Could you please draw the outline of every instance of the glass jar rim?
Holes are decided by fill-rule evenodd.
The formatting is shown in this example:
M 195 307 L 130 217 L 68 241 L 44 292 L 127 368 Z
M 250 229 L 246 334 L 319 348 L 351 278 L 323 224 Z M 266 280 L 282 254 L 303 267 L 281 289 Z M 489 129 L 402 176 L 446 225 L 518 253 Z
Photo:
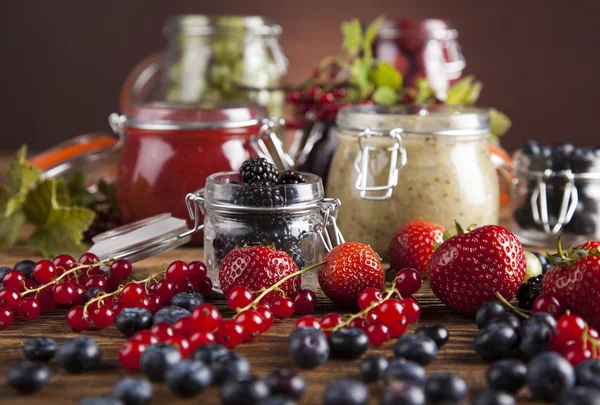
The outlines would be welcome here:
M 202 36 L 220 33 L 252 34 L 262 36 L 280 36 L 283 28 L 270 19 L 260 16 L 224 15 L 226 16 L 212 16 L 196 14 L 185 14 L 173 16 L 168 19 L 164 29 L 164 35 L 169 36 L 173 35 L 180 31 L 187 35 Z
M 490 120 L 488 110 L 484 108 L 465 106 L 427 105 L 417 105 L 401 104 L 388 106 L 384 105 L 354 105 L 343 108 L 338 114 L 336 122 L 338 128 L 342 130 L 359 133 L 365 130 L 387 132 L 396 129 L 401 129 L 404 133 L 428 135 L 457 136 L 490 135 Z
M 446 20 L 431 18 L 433 19 L 428 19 L 418 20 L 419 23 L 425 24 L 429 24 L 429 26 L 424 25 L 417 27 L 401 27 L 400 24 L 403 20 L 389 19 L 385 20 L 382 25 L 381 25 L 377 35 L 381 39 L 418 38 L 445 41 L 456 40 L 458 37 L 458 31 L 450 26 L 450 25 Z
M 515 172 L 532 178 L 544 179 L 549 178 L 559 178 L 572 177 L 576 180 L 600 180 L 600 165 L 593 166 L 598 170 L 593 170 L 581 171 L 569 169 L 565 170 L 554 170 L 550 169 L 540 170 L 532 169 L 531 165 L 534 161 L 522 152 L 522 149 L 517 149 L 513 155 L 513 167 Z

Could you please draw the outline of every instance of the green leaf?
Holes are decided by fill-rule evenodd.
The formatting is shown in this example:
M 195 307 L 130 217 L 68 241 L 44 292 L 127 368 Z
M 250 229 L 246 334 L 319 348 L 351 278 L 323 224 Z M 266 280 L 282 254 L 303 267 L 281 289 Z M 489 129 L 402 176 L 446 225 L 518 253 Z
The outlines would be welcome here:
M 71 207 L 62 205 L 58 203 L 57 188 L 59 182 L 55 179 L 45 179 L 36 186 L 28 195 L 23 205 L 23 212 L 28 221 L 38 227 L 30 239 L 29 244 L 30 248 L 40 251 L 45 256 L 51 256 L 66 252 L 75 253 L 82 251 L 83 247 L 81 243 L 84 231 L 90 226 L 95 216 L 94 212 L 86 208 L 80 207 Z
M 490 129 L 493 135 L 497 136 L 501 136 L 505 134 L 511 127 L 512 123 L 509 117 L 503 113 L 493 108 L 489 108 L 490 122 Z
M 110 183 L 110 184 L 106 182 L 102 179 L 100 179 L 97 184 L 98 189 L 106 198 L 110 207 L 110 212 L 113 218 L 117 218 L 119 214 L 119 210 L 117 202 L 116 193 L 116 183 Z
M 80 171 L 73 175 L 73 176 L 66 185 L 71 200 L 71 204 L 79 206 L 86 207 L 90 206 L 95 200 L 94 194 L 90 193 L 87 189 L 87 185 L 84 173 Z
M 466 105 L 475 105 L 481 93 L 482 88 L 483 86 L 481 82 L 478 81 L 473 83 L 464 103 Z
M 16 212 L 11 215 L 12 216 L 0 218 L 0 248 L 4 249 L 10 247 L 14 245 L 18 238 L 21 227 L 24 221 L 24 214 L 20 212 Z
M 378 87 L 375 91 L 373 95 L 373 101 L 378 104 L 391 105 L 395 104 L 399 101 L 399 96 L 397 92 L 393 89 L 389 87 Z
M 379 62 L 377 67 L 371 70 L 371 79 L 377 87 L 388 87 L 394 90 L 398 90 L 401 88 L 403 79 L 401 74 L 392 66 L 385 62 Z
M 353 20 L 342 23 L 341 29 L 343 36 L 342 49 L 346 52 L 351 56 L 356 56 L 360 51 L 363 40 L 362 32 L 362 28 L 359 19 L 353 19 Z
M 465 103 L 469 96 L 474 79 L 473 75 L 469 75 L 455 83 L 451 88 L 448 93 L 446 104 L 451 105 L 456 105 L 465 104 Z
M 369 79 L 369 73 L 372 65 L 373 64 L 369 62 L 362 59 L 355 59 L 352 64 L 351 71 L 351 76 L 350 81 L 358 87 L 360 93 L 362 99 L 371 92 L 373 88 L 373 86 Z
M 41 173 L 40 170 L 32 166 L 28 165 L 26 158 L 27 152 L 27 146 L 23 145 L 17 152 L 13 158 L 4 176 L 4 186 L 10 197 L 2 207 L 2 213 L 5 217 L 9 217 L 14 213 L 18 211 L 27 194 L 32 186 L 39 178 Z
M 363 54 L 363 58 L 366 60 L 372 60 L 372 45 L 379 31 L 380 26 L 385 20 L 385 16 L 380 16 L 369 24 L 365 30 L 364 34 L 364 38 L 362 46 Z
M 426 78 L 417 78 L 416 82 L 417 88 L 417 95 L 415 98 L 415 104 L 420 104 L 425 102 L 433 98 L 434 94 L 434 90 L 430 87 Z

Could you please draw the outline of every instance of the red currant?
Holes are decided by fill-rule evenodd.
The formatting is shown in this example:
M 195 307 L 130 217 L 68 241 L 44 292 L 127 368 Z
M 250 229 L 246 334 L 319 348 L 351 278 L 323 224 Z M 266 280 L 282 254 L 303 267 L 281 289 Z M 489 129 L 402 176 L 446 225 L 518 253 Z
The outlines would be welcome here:
M 301 328 L 305 327 L 308 328 L 321 329 L 321 325 L 317 318 L 313 316 L 307 316 L 300 318 L 296 323 L 295 328 Z
M 262 304 L 257 306 L 256 310 L 262 319 L 263 320 L 262 327 L 261 331 L 260 332 L 261 334 L 269 330 L 272 326 L 274 318 L 273 314 L 267 305 L 262 305 Z
M 206 277 L 207 273 L 207 267 L 203 262 L 199 261 L 193 261 L 188 264 L 188 278 L 194 285 L 198 286 L 201 281 Z
M 154 313 L 156 312 L 163 307 L 166 303 L 164 299 L 160 295 L 156 294 L 150 294 L 147 298 L 149 304 L 149 308 L 150 312 Z
M 197 331 L 192 334 L 189 338 L 190 352 L 192 352 L 199 347 L 205 344 L 214 342 L 216 339 L 214 334 L 208 331 Z
M 367 334 L 370 344 L 375 346 L 379 346 L 388 340 L 388 331 L 389 331 L 387 326 L 383 324 L 376 324 L 374 325 L 370 325 L 365 329 L 365 333 Z
M 574 315 L 563 315 L 558 319 L 557 324 L 557 331 L 560 336 L 561 334 L 561 339 L 572 340 L 581 340 L 582 337 L 587 327 L 585 320 L 578 316 Z
M 25 290 L 25 277 L 23 273 L 19 271 L 15 270 L 9 270 L 4 276 L 2 280 L 2 284 L 5 288 L 9 288 L 14 290 L 20 293 Z
M 551 314 L 555 318 L 559 318 L 564 312 L 564 308 L 556 296 L 551 293 L 543 293 L 538 296 L 534 301 L 532 309 L 532 313 L 539 312 L 546 312 Z
M 198 283 L 196 290 L 198 292 L 205 298 L 209 297 L 212 291 L 213 287 L 212 282 L 210 278 L 206 277 Z
M 399 300 L 403 308 L 403 315 L 405 316 L 408 323 L 414 323 L 419 319 L 421 314 L 421 310 L 419 305 L 414 299 L 410 298 Z
M 408 321 L 407 323 L 406 318 L 403 317 L 399 322 L 393 325 L 388 326 L 388 333 L 390 338 L 397 338 L 403 335 L 406 331 L 408 326 Z
M 128 260 L 122 259 L 118 259 L 111 264 L 109 269 L 110 277 L 119 280 L 123 279 L 131 275 L 132 271 L 132 264 Z
M 235 318 L 235 322 L 241 325 L 243 329 L 244 339 L 246 341 L 251 341 L 255 338 L 260 335 L 263 327 L 263 320 L 258 313 L 258 312 L 252 309 L 249 309 L 238 314 Z
M 57 271 L 56 267 L 52 261 L 45 259 L 39 261 L 34 265 L 33 272 L 33 277 L 38 283 L 42 284 L 46 284 L 53 280 L 57 275 Z
M 80 331 L 84 330 L 88 327 L 90 320 L 88 314 L 84 310 L 84 306 L 73 306 L 68 312 L 66 317 L 66 321 L 69 326 L 75 331 Z
M 82 255 L 81 255 L 79 259 L 79 263 L 82 265 L 91 265 L 96 264 L 100 262 L 99 257 L 92 253 L 87 252 Z
M 240 285 L 233 288 L 229 293 L 227 299 L 227 304 L 228 308 L 234 311 L 238 309 L 244 308 L 252 302 L 254 298 L 252 294 L 249 289 L 244 286 Z
M 66 254 L 62 254 L 55 257 L 52 262 L 53 262 L 56 267 L 59 274 L 62 274 L 62 272 L 70 270 L 76 267 L 77 265 L 74 258 L 71 256 Z
M 91 275 L 85 282 L 84 287 L 88 289 L 95 288 L 99 288 L 103 290 L 103 291 L 107 291 L 107 280 L 105 276 L 97 275 Z
M 40 309 L 42 313 L 46 313 L 50 312 L 54 310 L 57 304 L 54 298 L 53 289 L 51 285 L 50 285 L 37 292 L 35 297 L 38 301 L 40 305 Z
M 34 298 L 25 298 L 18 304 L 17 311 L 20 318 L 25 321 L 31 321 L 36 319 L 39 315 L 41 311 L 39 302 Z
M 74 296 L 71 303 L 74 305 L 83 305 L 85 302 L 85 294 L 86 290 L 83 286 L 78 283 L 73 283 L 74 292 Z
M 172 327 L 174 334 L 179 336 L 188 337 L 192 335 L 194 331 L 193 330 L 191 326 L 191 318 L 189 317 L 183 317 L 178 320 L 174 323 Z
M 322 317 L 321 322 L 321 328 L 325 333 L 328 338 L 332 334 L 331 329 L 335 328 L 335 327 L 344 323 L 344 318 L 340 314 L 334 313 L 329 313 Z
M 53 297 L 56 302 L 60 304 L 70 304 L 75 296 L 75 290 L 72 283 L 68 282 L 61 282 L 53 286 Z
M 208 331 L 212 332 L 219 327 L 221 323 L 222 317 L 220 313 L 217 308 L 210 304 L 202 304 L 194 309 L 191 316 L 192 322 L 192 328 L 197 331 Z
M 358 308 L 362 310 L 365 309 L 375 302 L 379 302 L 383 299 L 381 291 L 379 289 L 372 287 L 367 287 L 361 291 L 357 299 Z
M 286 297 L 280 297 L 274 301 L 271 309 L 274 315 L 281 318 L 287 318 L 291 317 L 294 313 L 295 308 L 294 303 L 290 298 Z
M 119 348 L 118 352 L 118 356 L 121 363 L 124 367 L 130 370 L 139 370 L 139 360 L 147 345 L 135 339 L 128 339 L 123 342 Z
M 381 322 L 379 318 L 379 307 L 374 307 L 366 313 L 365 317 L 365 321 L 367 325 L 377 324 Z
M 137 341 L 138 341 L 143 344 L 148 345 L 159 343 L 159 339 L 149 330 L 142 330 L 137 332 L 136 332 L 134 336 L 130 339 Z
M 163 299 L 165 303 L 170 301 L 177 292 L 176 285 L 168 280 L 161 280 L 156 283 L 154 290 L 154 293 L 160 295 L 162 299 Z
M 114 312 L 110 306 L 106 305 L 101 305 L 91 313 L 90 317 L 94 324 L 98 328 L 103 329 L 109 326 L 114 322 L 115 316 Z
M 106 288 L 107 288 L 106 292 L 110 293 L 116 291 L 119 287 L 122 281 L 112 277 L 107 278 L 107 284 Z
M 125 305 L 132 306 L 136 306 L 144 297 L 144 290 L 142 286 L 136 283 L 132 282 L 125 285 L 121 291 L 118 295 L 120 301 L 122 301 Z
M 243 327 L 239 324 L 232 320 L 224 320 L 219 327 L 216 333 L 216 338 L 219 343 L 228 348 L 232 348 L 242 343 L 244 338 Z
M 294 294 L 294 310 L 295 314 L 299 315 L 303 315 L 313 313 L 316 306 L 317 298 L 314 292 L 308 289 L 303 289 Z
M 165 323 L 158 323 L 160 324 L 156 324 L 151 327 L 151 332 L 158 338 L 159 342 L 165 342 L 169 337 L 174 336 L 174 332 L 172 328 L 169 324 Z
M 295 90 L 287 92 L 286 95 L 286 100 L 291 103 L 297 103 L 301 98 L 301 94 L 299 91 Z
M 29 279 L 25 279 L 24 283 L 25 285 L 25 290 L 28 290 L 33 289 L 39 286 L 39 285 L 36 281 Z
M 182 261 L 178 260 L 171 263 L 167 268 L 165 275 L 166 279 L 172 282 L 177 285 L 181 284 L 187 279 L 188 275 L 189 269 L 186 263 Z
M 402 319 L 403 315 L 403 305 L 399 300 L 395 299 L 388 299 L 381 304 L 378 308 L 378 317 L 379 321 L 387 326 L 393 325 L 397 323 Z
M 13 320 L 13 313 L 10 309 L 6 308 L 0 308 L 0 330 L 2 330 L 8 328 L 11 324 Z
M 5 308 L 12 309 L 16 309 L 21 300 L 19 293 L 13 289 L 9 288 L 4 288 L 6 289 L 0 290 L 0 308 Z
M 592 358 L 592 352 L 587 349 L 583 349 L 581 346 L 576 348 L 571 348 L 567 350 L 564 354 L 564 358 L 570 362 L 574 367 L 580 363 L 588 359 Z
M 171 345 L 177 347 L 180 352 L 182 357 L 188 357 L 190 354 L 190 350 L 191 350 L 189 341 L 184 337 L 179 335 L 175 335 L 170 337 L 165 341 L 166 344 Z
M 354 328 L 365 330 L 368 325 L 367 324 L 363 316 L 354 319 L 349 323 L 349 327 Z
M 120 314 L 123 309 L 127 308 L 124 303 L 121 302 L 117 300 L 113 305 L 112 307 L 113 313 L 114 311 L 115 318 Z
M 330 103 L 334 101 L 335 97 L 331 92 L 325 92 L 321 95 L 320 100 L 321 104 L 325 104 Z
M 412 268 L 404 268 L 396 274 L 395 282 L 395 286 L 399 293 L 404 297 L 408 297 L 416 293 L 419 289 L 422 283 L 422 279 L 418 271 Z

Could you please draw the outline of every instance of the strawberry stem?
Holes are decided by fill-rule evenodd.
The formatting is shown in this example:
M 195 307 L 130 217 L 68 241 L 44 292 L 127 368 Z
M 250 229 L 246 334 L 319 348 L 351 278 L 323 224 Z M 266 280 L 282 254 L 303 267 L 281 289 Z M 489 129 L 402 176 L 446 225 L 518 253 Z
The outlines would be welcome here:
M 457 220 L 454 220 L 455 225 L 457 232 L 458 235 L 461 235 L 465 233 L 465 231 L 464 229 Z
M 495 292 L 495 297 L 508 309 L 517 315 L 523 318 L 524 319 L 528 319 L 529 315 L 521 311 L 508 302 L 499 292 Z

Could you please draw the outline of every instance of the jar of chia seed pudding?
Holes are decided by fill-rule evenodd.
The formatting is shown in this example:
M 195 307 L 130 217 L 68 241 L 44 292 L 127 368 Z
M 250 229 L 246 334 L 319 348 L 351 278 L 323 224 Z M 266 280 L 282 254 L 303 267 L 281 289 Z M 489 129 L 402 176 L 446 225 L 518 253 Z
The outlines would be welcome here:
M 417 219 L 431 221 L 450 229 L 456 220 L 464 224 L 496 224 L 498 220 L 499 201 L 498 197 L 499 189 L 498 175 L 489 150 L 489 117 L 486 110 L 471 107 L 427 106 L 370 106 L 361 105 L 344 108 L 338 115 L 337 120 L 339 143 L 329 171 L 326 196 L 340 198 L 345 204 L 339 209 L 338 224 L 346 240 L 367 243 L 383 257 L 387 255 L 388 246 L 395 230 L 409 221 Z

